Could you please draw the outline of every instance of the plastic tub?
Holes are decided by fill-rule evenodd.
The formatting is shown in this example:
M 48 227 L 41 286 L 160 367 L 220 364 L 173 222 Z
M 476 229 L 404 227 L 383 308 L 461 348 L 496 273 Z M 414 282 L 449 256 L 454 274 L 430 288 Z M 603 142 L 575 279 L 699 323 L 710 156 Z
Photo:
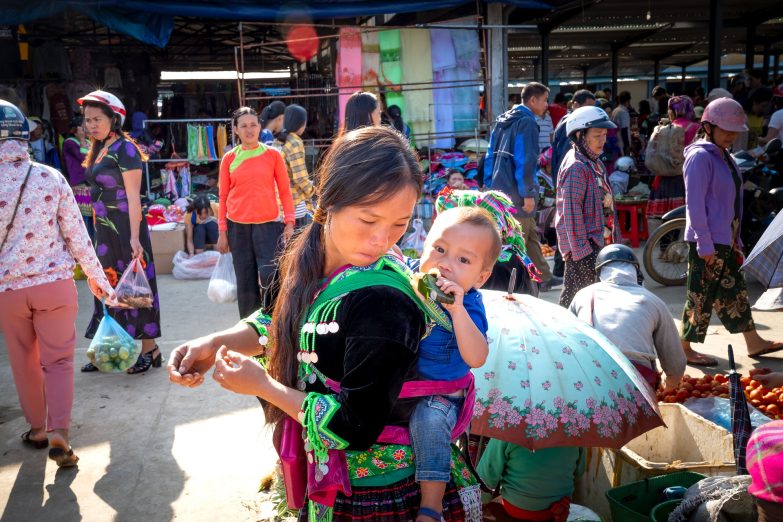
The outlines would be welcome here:
M 606 492 L 619 486 L 630 484 L 652 477 L 684 471 L 696 472 L 706 476 L 732 476 L 736 474 L 734 462 L 732 436 L 728 431 L 696 414 L 680 404 L 659 404 L 666 427 L 656 428 L 632 440 L 620 450 L 592 448 L 588 450 L 586 472 L 579 478 L 575 492 L 574 501 L 591 508 L 605 520 L 610 520 L 610 507 L 607 501 Z M 643 513 L 648 516 L 651 506 Z
M 679 506 L 682 501 L 683 500 L 680 499 L 676 500 L 671 500 L 657 504 L 650 512 L 649 518 L 654 522 L 668 522 L 669 515 Z
M 611 489 L 606 494 L 614 522 L 649 522 L 652 518 L 650 512 L 660 504 L 662 491 L 666 488 L 674 486 L 682 486 L 687 488 L 705 478 L 705 475 L 693 472 L 678 472 L 651 478 Z

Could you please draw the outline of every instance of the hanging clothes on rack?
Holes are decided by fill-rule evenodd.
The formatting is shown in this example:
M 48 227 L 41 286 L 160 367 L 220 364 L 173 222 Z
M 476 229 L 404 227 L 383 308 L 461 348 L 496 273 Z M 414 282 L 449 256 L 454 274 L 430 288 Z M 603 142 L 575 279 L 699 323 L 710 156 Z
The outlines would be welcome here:
M 454 46 L 452 39 L 452 31 L 445 29 L 432 29 L 430 33 L 431 41 L 431 52 L 433 71 L 433 80 L 436 86 L 441 82 L 450 82 L 457 80 L 457 64 Z M 453 148 L 455 143 L 454 134 L 454 121 L 452 88 L 442 88 L 433 90 L 434 118 L 434 131 L 436 135 L 431 145 L 436 148 Z M 446 83 L 443 85 L 454 85 L 451 83 Z
M 215 146 L 215 141 L 214 128 L 210 125 L 205 127 L 207 136 L 206 138 L 209 158 L 211 161 L 215 161 L 219 159 Z
M 478 33 L 474 31 L 458 30 L 451 30 L 457 62 L 457 79 L 471 86 L 457 86 L 452 93 L 454 104 L 454 124 L 456 132 L 473 133 L 479 124 L 479 115 L 480 93 L 478 84 L 481 80 L 481 65 L 480 60 L 481 48 Z
M 221 159 L 226 150 L 228 145 L 226 125 L 221 123 L 217 128 L 217 157 Z
M 421 135 L 421 138 L 416 138 L 418 145 L 430 145 L 430 139 L 429 134 L 433 133 L 432 123 L 434 119 L 433 90 L 425 87 L 432 84 L 433 78 L 433 72 L 431 54 L 431 43 L 429 29 L 404 29 L 400 31 L 402 75 L 407 83 L 418 84 L 413 89 L 404 91 L 405 105 L 406 109 L 401 116 L 411 128 L 413 135 Z
M 183 166 L 178 169 L 177 173 L 178 189 L 179 197 L 185 198 L 190 195 L 191 191 L 191 175 L 190 171 L 189 166 Z
M 362 82 L 363 90 L 378 93 L 380 61 L 380 50 L 377 32 L 373 31 L 366 31 L 361 33 L 362 45 Z
M 403 81 L 403 73 L 401 63 L 401 51 L 400 30 L 389 30 L 387 31 L 381 31 L 377 33 L 380 52 L 380 59 L 379 82 L 386 87 L 385 97 L 386 101 L 386 106 L 397 105 L 401 109 L 404 119 L 406 116 L 405 99 L 399 90 L 400 85 Z
M 358 28 L 341 28 L 340 31 L 337 76 L 337 81 L 338 87 L 341 87 L 339 95 L 339 108 L 340 122 L 344 121 L 345 110 L 345 106 L 350 96 L 359 89 L 357 87 L 361 85 L 362 69 L 362 42 Z

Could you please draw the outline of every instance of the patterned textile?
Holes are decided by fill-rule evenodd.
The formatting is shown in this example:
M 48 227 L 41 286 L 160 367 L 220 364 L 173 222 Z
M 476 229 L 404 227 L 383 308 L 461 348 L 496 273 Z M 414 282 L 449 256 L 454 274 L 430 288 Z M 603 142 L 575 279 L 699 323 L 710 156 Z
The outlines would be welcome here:
M 405 105 L 406 109 L 403 113 L 403 117 L 411 128 L 413 135 L 419 145 L 430 145 L 430 134 L 433 130 L 434 113 L 433 94 L 432 89 L 422 89 L 433 82 L 433 73 L 431 57 L 431 43 L 428 29 L 404 29 L 400 31 L 401 37 L 401 65 L 405 82 L 409 84 L 420 84 L 417 88 L 404 90 Z M 387 99 L 387 107 L 389 103 Z
M 368 487 L 353 487 L 351 498 L 338 494 L 333 510 L 333 521 L 338 522 L 408 522 L 415 520 L 420 502 L 420 489 L 413 476 L 388 486 Z M 468 520 L 464 511 L 462 503 L 456 487 L 453 483 L 448 483 L 443 500 L 443 517 L 446 522 L 464 522 Z M 313 522 L 304 508 L 299 515 L 298 522 Z
M 93 217 L 92 204 L 90 194 L 91 188 L 86 184 L 80 184 L 72 187 L 74 196 L 82 216 L 87 217 Z
M 313 185 L 308 175 L 305 157 L 305 151 L 304 144 L 301 138 L 292 132 L 289 133 L 285 143 L 282 148 L 282 153 L 291 183 L 291 192 L 295 206 L 303 202 L 306 204 L 308 210 L 312 212 L 312 199 L 315 194 Z
M 752 480 L 751 486 L 747 490 L 755 497 L 772 503 L 783 503 L 783 421 L 774 421 L 759 427 L 752 435 L 747 446 L 746 461 Z
M 569 307 L 571 302 L 576 294 L 582 289 L 596 282 L 595 262 L 600 249 L 592 243 L 590 243 L 591 252 L 587 256 L 577 260 L 572 259 L 565 259 L 565 269 L 563 287 L 559 300 L 559 304 L 564 307 Z
M 660 218 L 666 213 L 674 209 L 685 205 L 685 185 L 683 176 L 656 176 L 652 186 L 647 207 L 647 214 L 648 218 Z
M 93 209 L 95 214 L 95 241 L 98 258 L 113 285 L 132 261 L 133 255 L 130 245 L 130 224 L 129 205 L 122 173 L 142 169 L 142 158 L 134 144 L 123 139 L 119 139 L 108 147 L 105 154 L 99 155 L 94 165 L 86 170 L 86 176 L 92 188 Z M 109 309 L 109 313 L 134 339 L 154 339 L 160 337 L 160 311 L 154 262 L 147 220 L 142 220 L 139 229 L 139 238 L 143 251 L 143 260 L 146 264 L 145 273 L 153 293 L 153 307 L 149 309 Z M 94 299 L 94 312 L 84 337 L 92 338 L 103 316 L 103 307 L 99 299 Z
M 748 474 L 748 470 L 746 466 L 746 450 L 748 441 L 751 435 L 752 429 L 747 400 L 745 396 L 743 387 L 740 381 L 740 375 L 735 371 L 732 345 L 729 345 L 729 358 L 731 371 L 729 375 L 730 391 L 731 419 L 731 429 L 733 437 L 733 447 L 735 459 L 735 464 L 738 475 L 744 475 Z
M 83 219 L 66 180 L 56 169 L 33 162 L 25 190 L 20 199 L 21 185 L 31 163 L 26 143 L 19 140 L 0 140 L 0 243 L 7 234 L 6 243 L 0 255 L 0 291 L 15 290 L 73 278 L 74 260 L 80 264 L 88 276 L 95 279 L 107 292 L 111 288 L 103 272 L 85 228 Z M 12 228 L 8 228 L 17 198 L 19 206 Z
M 378 31 L 377 36 L 379 45 L 380 53 L 379 83 L 385 87 L 386 91 L 385 96 L 386 102 L 386 106 L 397 105 L 404 116 L 406 113 L 405 98 L 400 91 L 400 84 L 404 81 L 401 60 L 401 51 L 400 30 L 388 30 L 386 31 Z
M 606 171 L 602 162 L 590 159 L 575 146 L 565 156 L 558 175 L 556 205 L 557 211 L 555 222 L 558 239 L 558 246 L 564 259 L 570 254 L 571 260 L 580 260 L 592 252 L 591 242 L 597 245 L 604 245 L 605 241 L 604 227 L 608 225 L 605 215 L 605 198 L 611 196 L 611 188 L 606 177 Z M 612 226 L 612 239 L 617 240 L 618 231 Z
M 709 326 L 711 313 L 715 311 L 724 326 L 731 333 L 749 332 L 755 328 L 748 299 L 748 295 L 744 277 L 740 270 L 741 256 L 728 245 L 715 245 L 715 260 L 711 266 L 699 257 L 695 243 L 689 243 L 687 294 L 682 319 L 680 339 L 693 342 L 703 343 Z

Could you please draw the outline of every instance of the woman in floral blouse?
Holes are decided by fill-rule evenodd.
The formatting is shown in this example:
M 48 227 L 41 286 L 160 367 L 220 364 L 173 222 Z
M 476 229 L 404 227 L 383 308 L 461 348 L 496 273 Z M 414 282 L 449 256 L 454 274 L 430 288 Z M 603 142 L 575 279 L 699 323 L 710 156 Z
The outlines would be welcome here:
M 22 113 L 10 103 L 0 100 L 0 268 L 0 327 L 5 337 L 9 359 L 21 406 L 30 429 L 22 435 L 23 443 L 38 450 L 51 446 L 49 455 L 60 466 L 74 466 L 78 460 L 70 445 L 69 430 L 74 391 L 73 360 L 76 341 L 75 323 L 78 311 L 78 297 L 73 278 L 74 263 L 79 262 L 87 276 L 90 289 L 97 298 L 113 295 L 113 291 L 96 256 L 69 183 L 57 170 L 31 161 L 28 152 L 29 127 Z

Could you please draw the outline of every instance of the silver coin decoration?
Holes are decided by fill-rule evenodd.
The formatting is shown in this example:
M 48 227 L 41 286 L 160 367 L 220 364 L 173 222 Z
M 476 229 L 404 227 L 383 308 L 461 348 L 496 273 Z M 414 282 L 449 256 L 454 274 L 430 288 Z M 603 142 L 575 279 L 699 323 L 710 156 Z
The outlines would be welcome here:
M 339 325 L 337 322 L 333 321 L 328 324 L 328 329 L 329 333 L 337 333 L 339 330 Z

